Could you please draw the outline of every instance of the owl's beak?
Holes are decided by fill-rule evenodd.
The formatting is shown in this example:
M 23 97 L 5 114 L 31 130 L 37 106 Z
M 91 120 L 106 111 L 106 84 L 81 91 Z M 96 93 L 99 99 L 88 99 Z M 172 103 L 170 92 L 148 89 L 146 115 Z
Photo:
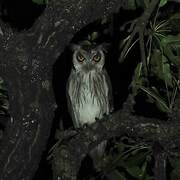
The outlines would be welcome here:
M 84 66 L 84 71 L 87 73 L 91 71 L 92 69 L 93 71 L 93 67 L 94 68 L 92 64 L 89 63 Z
M 87 66 L 87 70 L 90 71 L 94 69 L 92 68 L 94 68 L 92 64 L 88 63 Z

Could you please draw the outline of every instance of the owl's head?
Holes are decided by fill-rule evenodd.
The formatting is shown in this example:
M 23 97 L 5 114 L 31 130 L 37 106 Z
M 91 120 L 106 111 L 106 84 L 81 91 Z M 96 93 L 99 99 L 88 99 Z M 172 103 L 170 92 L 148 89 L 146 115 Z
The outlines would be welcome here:
M 90 72 L 91 71 L 101 71 L 103 68 L 105 62 L 105 58 L 103 45 L 95 46 L 88 46 L 76 45 L 74 44 L 70 47 L 72 47 L 73 53 L 73 61 L 74 69 L 78 72 L 82 71 L 86 73 Z

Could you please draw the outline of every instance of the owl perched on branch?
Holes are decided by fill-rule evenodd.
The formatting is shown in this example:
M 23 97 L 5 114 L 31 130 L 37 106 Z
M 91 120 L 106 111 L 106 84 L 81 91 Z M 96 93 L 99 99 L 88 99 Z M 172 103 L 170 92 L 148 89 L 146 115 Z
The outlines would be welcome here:
M 81 127 L 85 124 L 90 124 L 95 122 L 95 118 L 101 119 L 104 114 L 108 114 L 112 111 L 113 107 L 112 100 L 112 93 L 110 79 L 104 67 L 105 61 L 105 56 L 104 52 L 105 48 L 101 45 L 95 46 L 91 45 L 91 46 L 76 45 L 72 45 L 73 55 L 73 66 L 68 80 L 67 87 L 67 94 L 68 108 L 72 118 L 75 129 Z

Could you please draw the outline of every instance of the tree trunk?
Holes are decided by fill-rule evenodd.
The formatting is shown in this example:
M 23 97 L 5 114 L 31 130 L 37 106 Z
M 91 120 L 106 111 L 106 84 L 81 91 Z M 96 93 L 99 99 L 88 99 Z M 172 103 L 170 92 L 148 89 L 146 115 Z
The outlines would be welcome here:
M 2 23 L 1 24 L 2 33 L 0 33 L 0 57 L 1 61 L 0 66 L 0 75 L 4 79 L 8 89 L 10 106 L 10 113 L 11 117 L 7 124 L 0 150 L 0 180 L 27 180 L 32 179 L 33 176 L 38 167 L 43 150 L 45 150 L 47 141 L 50 133 L 52 121 L 54 116 L 54 111 L 56 107 L 52 88 L 52 66 L 56 60 L 70 41 L 75 33 L 83 27 L 101 17 L 117 11 L 122 4 L 127 1 L 119 0 L 84 0 L 86 1 L 78 0 L 53 0 L 46 8 L 42 15 L 37 20 L 31 29 L 27 31 L 19 33 L 12 33 L 10 29 Z

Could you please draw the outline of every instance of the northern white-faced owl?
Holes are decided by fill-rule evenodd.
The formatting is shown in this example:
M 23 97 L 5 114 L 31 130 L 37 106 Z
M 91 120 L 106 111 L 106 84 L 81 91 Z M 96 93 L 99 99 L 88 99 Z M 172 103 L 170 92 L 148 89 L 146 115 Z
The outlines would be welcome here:
M 101 119 L 104 114 L 109 114 L 112 110 L 113 106 L 112 101 L 113 100 L 112 95 L 112 90 L 111 86 L 110 79 L 106 71 L 104 66 L 105 62 L 105 57 L 103 45 L 96 46 L 92 46 L 72 45 L 73 53 L 73 66 L 68 80 L 67 87 L 67 94 L 68 108 L 72 118 L 75 129 L 81 127 L 85 124 L 90 124 L 95 122 L 95 118 Z

